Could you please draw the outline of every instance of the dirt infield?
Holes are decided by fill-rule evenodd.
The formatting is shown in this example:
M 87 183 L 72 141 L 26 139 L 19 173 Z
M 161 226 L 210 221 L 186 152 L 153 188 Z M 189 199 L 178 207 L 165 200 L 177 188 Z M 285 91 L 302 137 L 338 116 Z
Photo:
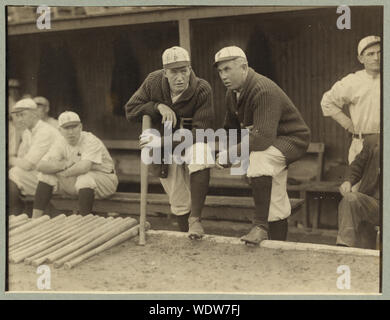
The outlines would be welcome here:
M 192 241 L 159 234 L 153 234 L 147 236 L 147 244 L 143 247 L 137 245 L 137 239 L 133 239 L 91 258 L 85 262 L 70 270 L 51 268 L 51 291 L 72 291 L 77 292 L 116 291 L 133 293 L 138 292 L 148 292 L 223 293 L 343 293 L 379 293 L 379 257 L 373 257 L 317 253 L 304 251 L 282 250 L 259 248 L 252 248 L 244 246 L 206 241 Z M 9 291 L 37 291 L 37 284 L 38 275 L 35 267 L 22 264 L 9 264 Z M 351 288 L 347 290 L 336 289 L 337 269 L 341 265 L 348 265 L 351 271 Z

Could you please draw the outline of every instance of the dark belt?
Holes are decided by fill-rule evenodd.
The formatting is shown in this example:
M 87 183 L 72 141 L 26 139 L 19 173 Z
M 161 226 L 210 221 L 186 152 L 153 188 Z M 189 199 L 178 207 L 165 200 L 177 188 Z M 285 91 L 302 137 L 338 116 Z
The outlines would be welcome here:
M 365 137 L 378 134 L 380 133 L 372 133 L 370 134 L 360 134 L 362 135 L 356 134 L 352 134 L 352 137 L 355 138 L 360 139 L 360 137 L 364 139 Z

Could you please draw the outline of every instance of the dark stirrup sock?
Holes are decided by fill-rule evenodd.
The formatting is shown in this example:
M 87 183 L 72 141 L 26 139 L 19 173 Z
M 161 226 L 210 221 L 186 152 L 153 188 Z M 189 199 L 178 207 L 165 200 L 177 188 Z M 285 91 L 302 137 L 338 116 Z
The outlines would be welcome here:
M 78 203 L 79 209 L 79 213 L 82 215 L 86 215 L 92 212 L 93 205 L 94 199 L 94 190 L 90 188 L 81 188 L 83 189 L 79 189 L 78 196 L 79 196 Z
M 205 169 L 192 173 L 190 176 L 191 200 L 191 217 L 196 217 L 200 218 L 201 214 L 209 187 L 210 173 L 210 169 Z
M 47 207 L 51 199 L 53 191 L 53 186 L 50 185 L 41 181 L 39 181 L 36 191 L 35 195 L 34 200 L 33 208 L 36 209 L 44 211 Z
M 273 240 L 286 241 L 287 237 L 288 227 L 288 223 L 287 218 L 285 219 L 279 220 L 277 221 L 269 222 L 269 234 L 270 240 Z
M 24 209 L 24 204 L 20 198 L 20 193 L 19 189 L 14 181 L 8 180 L 8 215 L 17 215 L 23 213 Z
M 176 217 L 180 232 L 188 232 L 189 228 L 188 220 L 190 213 L 189 211 L 189 213 L 182 215 L 177 215 Z
M 261 176 L 259 177 L 251 178 L 251 183 L 252 193 L 255 205 L 255 211 L 253 221 L 253 225 L 256 226 L 262 227 L 268 230 L 268 218 L 271 198 L 272 182 L 272 176 Z

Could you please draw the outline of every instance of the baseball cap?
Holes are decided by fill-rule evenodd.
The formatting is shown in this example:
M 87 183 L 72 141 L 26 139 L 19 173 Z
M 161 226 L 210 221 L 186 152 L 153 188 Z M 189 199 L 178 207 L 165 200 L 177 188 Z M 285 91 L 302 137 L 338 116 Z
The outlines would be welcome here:
M 11 89 L 12 87 L 15 88 L 20 87 L 20 84 L 18 80 L 16 79 L 9 79 L 8 81 L 8 85 Z
M 12 108 L 11 113 L 15 113 L 20 112 L 26 110 L 37 110 L 37 105 L 32 98 L 26 98 L 18 101 L 15 104 Z
M 368 36 L 362 39 L 361 39 L 358 45 L 358 55 L 360 55 L 362 54 L 364 50 L 373 45 L 381 42 L 381 38 L 378 36 Z
M 176 46 L 164 50 L 166 51 L 163 52 L 162 59 L 163 67 L 169 69 L 173 68 L 177 68 L 185 66 L 190 66 L 190 58 L 188 53 L 184 48 Z
M 220 62 L 226 61 L 233 60 L 240 57 L 245 59 L 246 60 L 247 59 L 245 54 L 243 50 L 240 48 L 236 46 L 228 46 L 230 47 L 225 47 L 218 51 L 215 55 L 215 59 L 214 66 L 216 66 Z
M 41 96 L 36 96 L 38 97 L 34 97 L 33 99 L 36 103 L 38 105 L 42 105 L 49 106 L 49 102 L 47 98 L 46 100 L 46 98 Z
M 70 124 L 76 124 L 81 123 L 81 121 L 77 113 L 70 111 L 66 111 L 62 113 L 61 113 L 58 118 L 58 125 L 61 127 L 63 127 Z

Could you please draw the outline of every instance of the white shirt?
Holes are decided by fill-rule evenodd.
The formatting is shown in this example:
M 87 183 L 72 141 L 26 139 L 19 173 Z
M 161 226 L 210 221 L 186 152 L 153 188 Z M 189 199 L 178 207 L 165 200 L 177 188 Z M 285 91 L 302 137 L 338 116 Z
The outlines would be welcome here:
M 60 136 L 55 142 L 48 152 L 43 158 L 43 160 L 59 160 L 57 161 L 65 160 L 67 163 L 67 167 L 71 166 L 75 163 L 79 162 L 83 160 L 88 160 L 92 162 L 92 170 L 108 173 L 113 173 L 114 167 L 114 163 L 107 149 L 101 140 L 91 133 L 89 132 L 82 131 L 79 140 L 75 146 L 69 145 L 64 137 Z
M 35 126 L 35 127 L 30 130 L 29 129 L 25 129 L 22 134 L 22 141 L 19 147 L 18 152 L 18 157 L 22 158 L 26 160 L 35 165 L 40 161 L 43 156 L 47 153 L 51 146 L 54 142 L 60 135 L 59 131 L 40 119 Z
M 339 81 L 336 82 L 331 89 L 324 94 L 321 103 L 321 105 L 324 116 L 331 116 L 340 112 L 344 105 L 348 105 L 355 133 L 360 133 L 364 134 L 380 132 L 380 74 L 375 78 L 367 73 L 365 69 L 348 75 Z

